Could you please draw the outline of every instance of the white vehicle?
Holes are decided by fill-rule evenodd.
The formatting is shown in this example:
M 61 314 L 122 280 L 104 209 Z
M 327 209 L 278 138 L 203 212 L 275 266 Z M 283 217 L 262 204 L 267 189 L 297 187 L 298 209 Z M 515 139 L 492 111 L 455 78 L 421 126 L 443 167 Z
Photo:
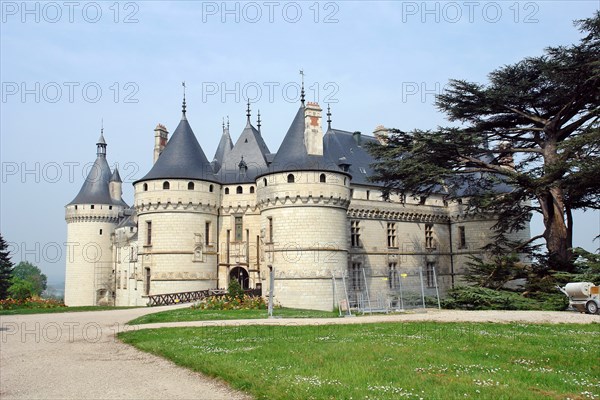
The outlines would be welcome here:
M 590 282 L 576 282 L 566 284 L 564 288 L 556 287 L 569 298 L 569 305 L 573 308 L 580 312 L 586 312 L 590 314 L 600 314 L 600 286 L 597 286 Z

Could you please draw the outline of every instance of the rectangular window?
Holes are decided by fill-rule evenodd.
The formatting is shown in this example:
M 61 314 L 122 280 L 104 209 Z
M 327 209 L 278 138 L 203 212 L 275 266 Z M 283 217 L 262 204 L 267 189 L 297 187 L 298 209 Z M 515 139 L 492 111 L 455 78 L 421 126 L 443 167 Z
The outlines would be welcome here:
M 436 244 L 434 236 L 433 228 L 433 224 L 426 224 L 425 227 L 425 248 L 428 249 L 434 249 L 436 248 Z
M 388 265 L 388 285 L 390 289 L 398 289 L 399 285 L 399 276 L 397 268 L 397 263 L 395 262 L 390 262 Z
M 393 248 L 397 248 L 397 242 L 396 227 L 396 223 L 387 223 L 387 239 L 388 247 Z
M 210 233 L 211 223 L 209 222 L 205 222 L 205 245 L 208 246 L 210 245 Z
M 120 269 L 117 273 L 116 283 L 117 285 L 117 289 L 120 289 L 121 287 L 121 273 Z
M 147 234 L 146 239 L 146 245 L 150 246 L 152 243 L 152 221 L 146 221 Z
M 353 247 L 357 247 L 361 246 L 360 237 L 360 230 L 359 221 L 353 220 L 355 221 L 351 221 L 351 246 Z
M 243 230 L 242 217 L 237 217 L 236 215 L 235 220 L 235 227 L 234 231 L 235 237 L 235 241 L 240 242 L 244 241 L 243 240 Z
M 103 230 L 101 228 L 99 231 L 99 235 L 102 235 L 103 234 Z
M 273 219 L 272 217 L 268 217 L 268 241 L 269 243 L 273 243 Z
M 362 291 L 364 288 L 364 283 L 362 273 L 361 263 L 352 263 L 350 269 L 349 280 L 350 278 L 350 287 L 352 291 Z
M 368 189 L 366 192 L 366 199 L 369 200 L 370 198 L 370 192 Z
M 435 283 L 435 271 L 434 273 L 435 263 L 433 262 L 427 262 L 426 267 L 426 283 L 428 288 L 432 288 L 436 286 Z
M 459 248 L 461 249 L 463 249 L 467 248 L 466 239 L 465 227 L 464 226 L 460 226 L 459 228 L 458 226 L 459 232 Z

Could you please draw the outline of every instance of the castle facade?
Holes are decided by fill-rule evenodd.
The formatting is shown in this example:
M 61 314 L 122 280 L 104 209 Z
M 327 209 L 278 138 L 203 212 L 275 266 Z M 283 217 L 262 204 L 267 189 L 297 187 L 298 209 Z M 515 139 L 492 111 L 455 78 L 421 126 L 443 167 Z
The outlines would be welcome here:
M 226 288 L 234 278 L 245 288 L 260 288 L 266 296 L 272 281 L 275 301 L 285 307 L 330 310 L 339 305 L 341 288 L 335 279 L 342 277 L 347 291 L 367 290 L 377 294 L 394 288 L 403 271 L 421 270 L 425 290 L 443 292 L 461 280 L 467 256 L 481 253 L 480 248 L 491 241 L 493 217 L 466 215 L 461 201 L 447 201 L 442 194 L 418 200 L 394 195 L 384 201 L 380 186 L 368 180 L 374 160 L 365 149 L 365 143 L 385 139 L 386 129 L 379 126 L 372 136 L 332 128 L 329 110 L 326 129 L 323 133 L 322 108 L 316 103 L 302 101 L 277 152 L 271 152 L 261 136 L 260 114 L 256 128 L 251 122 L 249 105 L 246 125 L 234 145 L 227 125 L 223 124 L 223 132 L 213 160 L 209 162 L 187 119 L 184 99 L 182 117 L 170 138 L 166 127 L 159 124 L 154 131 L 154 164 L 147 174 L 135 182 L 133 203 L 129 206 L 122 198 L 122 182 L 117 169 L 111 171 L 107 161 L 107 146 L 102 133 L 97 144 L 97 159 L 79 193 L 66 207 L 67 241 L 79 245 L 66 264 L 65 303 L 69 306 L 112 304 L 119 306 L 147 305 L 149 295 Z M 530 235 L 527 229 L 517 234 L 523 237 Z

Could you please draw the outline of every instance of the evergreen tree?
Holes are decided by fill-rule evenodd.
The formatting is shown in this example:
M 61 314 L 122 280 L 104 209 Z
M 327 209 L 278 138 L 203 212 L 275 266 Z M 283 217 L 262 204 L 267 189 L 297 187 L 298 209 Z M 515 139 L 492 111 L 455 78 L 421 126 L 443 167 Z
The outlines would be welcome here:
M 0 300 L 7 298 L 8 294 L 8 289 L 11 285 L 12 272 L 13 268 L 13 264 L 10 259 L 10 255 L 7 249 L 7 245 L 0 233 Z
M 542 213 L 545 231 L 528 242 L 543 238 L 546 244 L 549 265 L 556 270 L 573 271 L 572 235 L 573 229 L 572 209 L 600 208 L 600 35 L 600 11 L 591 18 L 576 22 L 584 36 L 579 43 L 568 46 L 549 47 L 542 56 L 527 58 L 515 64 L 501 67 L 489 74 L 489 84 L 483 85 L 462 80 L 451 80 L 446 91 L 437 98 L 436 105 L 452 121 L 460 123 L 460 127 L 445 127 L 431 131 L 415 130 L 408 133 L 393 129 L 385 145 L 375 144 L 368 147 L 375 158 L 373 181 L 384 183 L 385 193 L 396 192 L 419 197 L 446 190 L 449 198 L 458 197 L 469 198 L 467 212 L 490 213 L 496 216 L 496 243 L 505 249 L 523 250 L 527 242 L 516 248 L 506 234 L 525 228 L 533 212 Z

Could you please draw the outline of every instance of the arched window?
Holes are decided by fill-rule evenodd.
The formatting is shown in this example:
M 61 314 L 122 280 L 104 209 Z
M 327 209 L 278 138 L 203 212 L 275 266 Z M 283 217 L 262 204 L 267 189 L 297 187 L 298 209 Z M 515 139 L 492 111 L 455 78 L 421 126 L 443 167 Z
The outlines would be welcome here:
M 255 191 L 254 187 L 252 185 L 250 188 L 250 192 L 252 195 Z
M 319 179 L 321 183 L 325 183 L 326 181 L 326 175 L 324 174 L 320 174 L 320 175 Z
M 163 190 L 169 190 L 170 188 L 170 183 L 168 181 L 164 181 L 166 182 L 163 182 Z
M 228 195 L 229 193 L 229 188 L 225 188 L 225 194 Z
M 243 189 L 242 186 L 238 186 L 236 189 L 236 193 L 238 194 L 242 194 L 243 193 Z
M 267 179 L 265 178 L 263 178 L 263 183 L 266 188 L 267 185 Z
M 287 182 L 289 183 L 293 183 L 295 182 L 295 178 L 293 174 L 289 174 L 287 177 Z
M 214 186 L 211 184 L 209 187 L 209 192 L 211 192 L 211 194 L 214 190 Z
M 148 185 L 149 184 L 145 183 L 143 185 L 143 191 L 147 191 L 148 189 Z
M 194 182 L 189 182 L 188 185 L 188 190 L 194 190 L 195 184 L 194 186 Z

